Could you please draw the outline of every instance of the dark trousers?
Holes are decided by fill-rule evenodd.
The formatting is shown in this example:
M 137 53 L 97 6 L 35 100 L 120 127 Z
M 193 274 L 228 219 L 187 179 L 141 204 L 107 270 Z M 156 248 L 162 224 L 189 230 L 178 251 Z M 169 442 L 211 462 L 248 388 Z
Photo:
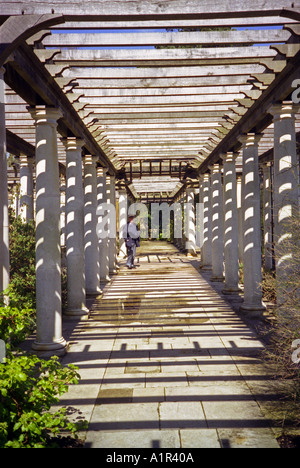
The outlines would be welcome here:
M 136 252 L 136 245 L 134 244 L 129 248 L 127 248 L 127 256 L 128 256 L 126 265 L 129 267 L 131 267 L 135 264 L 134 263 Z

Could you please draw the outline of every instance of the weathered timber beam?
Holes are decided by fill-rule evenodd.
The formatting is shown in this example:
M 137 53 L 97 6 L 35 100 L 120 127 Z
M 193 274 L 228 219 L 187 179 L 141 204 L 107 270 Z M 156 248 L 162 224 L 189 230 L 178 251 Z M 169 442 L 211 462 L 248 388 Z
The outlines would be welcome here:
M 20 156 L 21 154 L 26 155 L 31 158 L 35 158 L 35 147 L 15 134 L 9 130 L 6 130 L 7 151 L 15 155 L 16 156 Z
M 74 66 L 82 64 L 84 66 L 96 66 L 100 63 L 116 62 L 117 66 L 123 62 L 138 63 L 144 63 L 148 65 L 152 62 L 195 60 L 201 60 L 204 66 L 206 61 L 214 60 L 229 59 L 228 64 L 233 63 L 235 59 L 246 62 L 252 58 L 258 60 L 261 58 L 272 58 L 276 56 L 277 52 L 268 46 L 254 46 L 252 47 L 231 47 L 209 48 L 173 49 L 147 49 L 147 53 L 142 49 L 135 50 L 133 49 L 120 49 L 122 50 L 109 49 L 35 49 L 36 54 L 42 63 L 51 60 L 57 63 L 67 63 Z
M 162 4 L 161 0 L 144 1 L 138 0 L 133 0 L 129 2 L 125 0 L 105 0 L 89 1 L 88 6 L 88 16 L 86 2 L 61 2 L 47 0 L 42 2 L 38 1 L 7 1 L 3 0 L 1 7 L 2 15 L 25 15 L 34 13 L 41 14 L 60 14 L 65 15 L 66 21 L 79 21 L 84 19 L 86 21 L 103 21 L 124 19 L 128 20 L 175 19 L 179 18 L 186 19 L 196 19 L 252 17 L 281 15 L 286 11 L 297 12 L 300 8 L 300 4 L 299 0 L 292 1 L 288 0 L 253 0 L 250 2 L 245 2 L 241 0 L 227 0 L 220 2 L 212 0 L 172 0 L 174 1 L 165 0 Z
M 242 93 L 228 94 L 223 93 L 218 95 L 208 94 L 207 96 L 203 95 L 156 96 L 150 97 L 151 96 L 131 97 L 105 97 L 107 98 L 89 96 L 79 97 L 74 96 L 74 99 L 79 99 L 80 102 L 89 104 L 89 107 L 97 106 L 97 108 L 108 107 L 111 109 L 122 107 L 131 108 L 138 105 L 140 108 L 152 106 L 187 106 L 191 105 L 208 106 L 211 104 L 218 104 L 222 105 L 224 101 L 226 104 L 231 101 L 233 102 L 238 99 L 242 99 L 246 96 Z
M 27 87 L 22 90 L 17 89 L 23 99 L 31 105 L 45 104 L 60 108 L 63 114 L 63 119 L 59 119 L 58 126 L 59 132 L 64 136 L 70 136 L 70 132 L 75 136 L 83 139 L 88 150 L 93 154 L 98 157 L 101 162 L 108 167 L 113 174 L 115 171 L 114 167 L 93 138 L 92 136 L 65 95 L 39 61 L 29 47 L 24 44 L 14 53 L 14 62 L 9 62 L 8 66 L 13 68 L 22 78 L 36 94 L 40 99 L 36 102 L 30 102 L 26 93 Z M 9 86 L 14 90 L 14 82 L 8 82 Z
M 119 98 L 128 97 L 140 97 L 158 96 L 162 97 L 179 96 L 196 96 L 219 95 L 239 93 L 243 93 L 251 91 L 252 83 L 242 83 L 239 85 L 234 84 L 225 86 L 226 85 L 213 86 L 185 87 L 183 82 L 183 86 L 179 87 L 172 87 L 166 86 L 166 88 L 159 88 L 139 89 L 135 88 L 107 89 L 103 89 L 86 87 L 82 84 L 74 89 L 75 93 L 67 93 L 68 96 L 87 96 L 103 98 L 103 102 L 106 102 L 106 98 L 119 97 Z
M 253 64 L 249 65 L 245 64 L 243 67 L 231 65 L 226 65 L 226 73 L 224 76 L 224 66 L 204 67 L 206 66 L 188 66 L 184 68 L 178 67 L 163 67 L 159 69 L 151 67 L 145 68 L 126 68 L 114 67 L 102 68 L 88 67 L 90 68 L 76 67 L 71 64 L 60 65 L 58 64 L 46 64 L 45 66 L 52 76 L 57 76 L 61 75 L 67 78 L 74 78 L 91 80 L 94 79 L 101 79 L 105 81 L 114 79 L 119 80 L 119 87 L 122 81 L 128 79 L 141 79 L 143 83 L 151 85 L 153 79 L 155 83 L 154 79 L 176 78 L 201 77 L 207 79 L 209 85 L 211 79 L 214 83 L 218 79 L 224 79 L 224 84 L 228 83 L 225 79 L 234 80 L 235 75 L 237 77 L 243 76 L 242 80 L 247 80 L 252 73 L 261 74 L 265 73 L 265 66 L 256 64 L 255 67 Z
M 0 66 L 2 66 L 13 51 L 25 40 L 37 31 L 48 27 L 54 24 L 59 24 L 65 21 L 61 13 L 55 14 L 39 14 L 33 14 L 18 16 L 11 16 L 5 20 L 5 21 L 0 27 Z M 2 5 L 0 14 L 4 15 Z
M 200 173 L 206 172 L 210 165 L 219 160 L 221 153 L 225 153 L 234 149 L 238 149 L 242 145 L 237 141 L 240 135 L 251 132 L 257 133 L 261 133 L 272 123 L 273 119 L 268 110 L 273 102 L 280 102 L 289 98 L 294 89 L 292 84 L 300 75 L 300 51 L 288 63 L 284 69 L 275 79 L 259 98 L 224 138 L 210 153 L 204 162 L 200 165 L 198 169 Z
M 45 47 L 79 47 L 83 45 L 86 47 L 123 46 L 146 46 L 169 45 L 213 45 L 215 46 L 227 44 L 249 44 L 287 42 L 291 36 L 291 32 L 279 29 L 272 30 L 252 30 L 232 31 L 178 32 L 132 33 L 71 33 L 73 34 L 60 33 L 45 36 L 40 39 Z
M 186 19 L 168 20 L 128 21 L 121 19 L 118 21 L 110 21 L 108 26 L 107 22 L 100 21 L 78 22 L 67 22 L 61 25 L 54 26 L 50 29 L 71 30 L 79 30 L 86 29 L 91 30 L 112 29 L 138 29 L 177 28 L 202 28 L 225 27 L 241 27 L 246 26 L 250 27 L 255 26 L 277 26 L 292 23 L 296 20 L 290 18 L 277 16 L 259 16 L 253 17 L 226 18 L 202 19 Z

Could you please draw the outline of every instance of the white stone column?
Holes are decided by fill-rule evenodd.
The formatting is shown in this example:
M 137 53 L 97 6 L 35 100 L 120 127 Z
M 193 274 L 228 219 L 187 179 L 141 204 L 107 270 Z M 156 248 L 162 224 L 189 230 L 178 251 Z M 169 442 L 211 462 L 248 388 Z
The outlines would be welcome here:
M 6 139 L 5 112 L 5 89 L 4 76 L 5 70 L 3 66 L 0 69 L 0 176 L 1 180 L 0 187 L 0 293 L 5 290 L 6 290 L 9 284 L 9 229 L 8 206 L 8 193 L 7 170 Z
M 262 277 L 261 227 L 260 206 L 260 186 L 258 156 L 258 144 L 262 135 L 248 134 L 240 137 L 243 147 L 243 167 L 242 190 L 243 233 L 243 263 L 244 285 L 244 301 L 241 306 L 240 310 L 253 316 L 259 316 L 265 308 L 262 299 L 262 287 L 261 289 Z
M 264 238 L 264 267 L 266 271 L 271 271 L 273 267 L 273 247 L 272 224 L 272 199 L 271 172 L 272 168 L 270 163 L 262 164 L 263 174 L 263 216 Z
M 204 222 L 203 191 L 203 175 L 199 176 L 199 203 L 197 207 L 197 229 L 200 231 L 198 232 L 199 238 L 199 243 L 200 251 L 202 252 L 203 243 L 204 237 L 203 233 L 204 231 Z
M 239 292 L 239 262 L 238 239 L 238 224 L 237 201 L 237 186 L 235 162 L 237 155 L 229 151 L 223 158 L 224 196 L 224 247 L 225 285 L 222 292 L 225 294 L 235 294 Z
M 35 121 L 36 129 L 36 299 L 37 331 L 33 349 L 44 358 L 53 355 L 62 355 L 66 353 L 67 344 L 62 336 L 61 265 L 60 232 L 60 201 L 59 170 L 57 150 L 57 121 L 62 115 L 58 109 L 41 106 L 30 109 L 32 117 Z
M 187 197 L 187 202 L 185 206 L 185 217 L 186 235 L 186 239 L 187 237 L 185 248 L 188 255 L 195 257 L 196 255 L 196 238 L 195 215 L 195 192 L 193 187 L 187 187 L 186 191 Z
M 65 177 L 60 176 L 60 234 L 60 244 L 62 249 L 65 249 L 66 239 L 66 221 L 65 223 L 66 218 L 65 214 L 66 194 L 66 186 Z
M 123 236 L 123 231 L 127 223 L 127 208 L 128 204 L 127 193 L 125 188 L 120 188 L 119 191 L 119 254 L 120 258 L 125 258 L 127 254 L 127 248 L 126 250 L 125 240 Z
M 221 168 L 220 164 L 214 164 L 213 167 L 211 177 L 211 187 L 212 233 L 212 274 L 211 281 L 221 282 L 224 278 L 224 265 L 223 267 L 224 259 L 223 222 L 223 194 L 222 181 Z
M 243 261 L 243 223 L 242 202 L 242 174 L 240 173 L 241 174 L 237 174 L 237 202 L 238 224 L 238 240 L 239 258 L 239 262 L 242 263 Z
M 109 239 L 106 235 L 103 239 L 99 238 L 98 237 L 99 249 L 100 277 L 100 282 L 105 283 L 111 281 L 109 274 L 109 251 L 108 247 L 109 243 Z M 97 167 L 97 199 L 98 209 L 103 204 L 107 204 L 107 199 L 106 178 L 107 168 Z M 98 215 L 98 223 L 102 222 L 104 216 L 104 212 L 103 215 Z
M 184 226 L 185 220 L 184 205 L 184 201 L 183 194 L 181 193 L 178 201 L 181 207 L 182 217 L 181 221 L 182 227 L 181 232 L 181 236 L 178 240 L 178 247 L 181 252 L 184 248 L 185 242 Z
M 19 159 L 20 169 L 20 215 L 24 222 L 28 223 L 29 221 L 34 219 L 33 192 L 33 161 L 25 155 L 20 155 Z
M 112 219 L 114 215 L 115 211 L 112 211 L 110 216 L 109 223 L 109 275 L 116 273 L 116 261 L 117 256 L 116 233 L 116 220 Z M 107 191 L 108 201 L 112 206 L 112 207 L 116 207 L 116 197 L 115 180 L 115 176 L 110 175 L 107 177 L 108 181 Z
M 90 155 L 85 155 L 84 162 L 84 199 L 85 203 L 84 214 L 84 229 L 85 251 L 85 268 L 86 294 L 91 295 L 97 295 L 101 294 L 100 283 L 99 246 L 97 232 L 97 182 L 96 167 L 97 157 Z
M 66 251 L 67 273 L 67 299 L 68 305 L 65 314 L 70 317 L 79 318 L 87 318 L 89 312 L 85 305 L 86 296 L 85 285 L 85 268 L 84 245 L 84 205 L 82 163 L 82 152 L 83 140 L 72 138 L 62 139 L 66 149 Z
M 270 107 L 269 112 L 273 115 L 274 129 L 274 187 L 273 191 L 274 197 L 274 237 L 276 270 L 276 274 L 278 286 L 277 295 L 277 304 L 284 302 L 284 295 L 288 293 L 288 279 L 292 272 L 291 266 L 294 261 L 293 257 L 296 247 L 294 236 L 294 228 L 292 228 L 292 224 L 294 216 L 299 213 L 299 164 L 296 147 L 295 118 L 295 114 L 299 111 L 299 107 L 290 102 L 283 102 Z
M 203 189 L 203 227 L 204 225 L 203 234 L 202 259 L 201 264 L 201 268 L 205 270 L 210 270 L 212 267 L 212 227 L 211 220 L 212 222 L 211 213 L 211 199 L 210 176 L 209 172 L 203 175 L 203 181 L 202 185 Z

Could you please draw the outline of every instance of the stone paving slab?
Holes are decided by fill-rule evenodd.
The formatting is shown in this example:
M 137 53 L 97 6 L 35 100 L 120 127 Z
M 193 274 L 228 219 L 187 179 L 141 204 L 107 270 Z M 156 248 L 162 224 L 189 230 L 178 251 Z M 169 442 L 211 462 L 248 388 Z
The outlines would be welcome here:
M 61 404 L 81 410 L 82 414 L 89 422 L 88 432 L 82 435 L 88 448 L 144 448 L 148 447 L 167 448 L 218 448 L 223 447 L 244 448 L 278 447 L 270 422 L 264 417 L 262 401 L 266 404 L 277 396 L 272 388 L 268 391 L 271 376 L 258 355 L 264 348 L 255 334 L 211 286 L 194 266 L 195 260 L 189 260 L 170 244 L 145 243 L 140 250 L 139 267 L 134 270 L 127 270 L 122 262 L 119 272 L 103 290 L 103 296 L 91 303 L 91 315 L 88 321 L 79 322 L 70 335 L 70 348 L 62 363 L 77 364 L 82 378 L 79 385 L 71 387 L 68 393 L 62 397 Z

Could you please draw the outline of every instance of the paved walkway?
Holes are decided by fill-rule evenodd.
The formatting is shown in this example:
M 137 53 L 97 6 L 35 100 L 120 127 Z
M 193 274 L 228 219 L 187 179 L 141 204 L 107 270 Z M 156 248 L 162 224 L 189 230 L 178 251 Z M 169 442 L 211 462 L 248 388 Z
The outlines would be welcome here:
M 123 261 L 119 272 L 104 289 L 103 297 L 92 304 L 90 320 L 76 324 L 70 339 L 70 350 L 63 360 L 64 364 L 73 363 L 79 366 L 82 378 L 79 385 L 73 386 L 62 399 L 63 404 L 80 410 L 89 423 L 86 439 L 86 447 L 121 448 L 180 448 L 229 447 L 274 448 L 279 447 L 269 423 L 262 413 L 262 402 L 273 398 L 268 373 L 258 357 L 263 346 L 251 330 L 209 284 L 189 259 L 169 243 L 146 243 L 140 249 L 139 266 L 134 270 L 127 270 Z M 66 324 L 66 334 L 71 324 Z

